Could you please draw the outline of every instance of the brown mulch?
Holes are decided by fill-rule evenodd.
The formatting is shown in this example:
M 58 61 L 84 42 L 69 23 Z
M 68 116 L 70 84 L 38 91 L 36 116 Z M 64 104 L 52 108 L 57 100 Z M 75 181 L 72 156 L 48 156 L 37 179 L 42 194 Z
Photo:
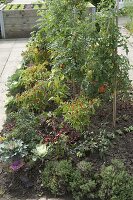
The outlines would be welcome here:
M 110 163 L 112 159 L 116 158 L 121 160 L 124 162 L 127 169 L 132 176 L 133 174 L 133 131 L 128 131 L 124 129 L 133 126 L 133 103 L 129 101 L 125 102 L 120 101 L 117 105 L 117 117 L 116 130 L 121 130 L 121 134 L 117 134 L 119 135 L 112 142 L 112 144 L 104 158 L 100 158 L 97 154 L 95 155 L 91 155 L 89 159 L 89 160 L 93 162 L 93 165 L 97 165 L 98 169 L 105 163 Z M 36 197 L 36 193 L 41 193 L 41 191 L 38 191 L 38 185 L 41 183 L 36 183 L 36 180 L 32 177 L 38 176 L 38 174 L 34 174 L 34 169 L 32 174 L 32 171 L 31 174 L 31 180 L 32 178 L 34 179 L 30 181 L 34 183 L 34 187 L 27 187 L 17 178 L 16 177 L 15 182 L 10 180 L 11 176 L 10 178 L 6 173 L 0 173 L 0 182 L 1 186 L 6 186 L 6 192 L 12 195 L 12 196 L 17 197 L 21 199 L 25 199 L 30 197 L 34 198 Z M 97 115 L 92 118 L 93 123 L 92 127 L 96 129 L 100 128 L 102 122 L 103 123 L 108 122 L 106 126 L 107 130 L 111 131 L 115 131 L 112 125 L 112 111 L 110 103 L 107 103 L 105 107 L 100 109 Z

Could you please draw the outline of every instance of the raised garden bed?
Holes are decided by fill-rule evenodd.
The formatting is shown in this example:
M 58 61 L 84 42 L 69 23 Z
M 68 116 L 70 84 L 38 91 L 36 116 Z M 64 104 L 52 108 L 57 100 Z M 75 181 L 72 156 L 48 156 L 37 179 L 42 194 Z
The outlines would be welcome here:
M 6 106 L 7 119 L 0 135 L 0 154 L 3 167 L 1 190 L 5 191 L 12 196 L 7 199 L 27 199 L 32 198 L 37 200 L 36 196 L 46 195 L 44 199 L 49 199 L 46 194 L 50 194 L 57 197 L 61 196 L 70 195 L 76 200 L 133 200 L 133 156 L 132 152 L 133 140 L 133 108 L 132 87 L 128 75 L 130 67 L 128 59 L 116 51 L 118 47 L 123 49 L 128 50 L 125 44 L 125 39 L 120 32 L 119 28 L 115 22 L 117 12 L 110 7 L 102 9 L 92 22 L 92 15 L 86 12 L 86 3 L 82 0 L 74 1 L 52 0 L 46 0 L 48 7 L 47 11 L 43 11 L 40 27 L 37 33 L 33 35 L 27 46 L 27 50 L 23 53 L 23 64 L 8 81 L 8 94 L 9 100 Z M 6 180 L 4 185 L 2 180 Z
M 37 29 L 37 21 L 39 17 L 36 12 L 40 9 L 45 9 L 44 5 L 42 4 L 7 4 L 0 12 L 1 12 L 0 14 L 1 28 L 2 38 L 22 38 L 29 37 L 31 32 Z

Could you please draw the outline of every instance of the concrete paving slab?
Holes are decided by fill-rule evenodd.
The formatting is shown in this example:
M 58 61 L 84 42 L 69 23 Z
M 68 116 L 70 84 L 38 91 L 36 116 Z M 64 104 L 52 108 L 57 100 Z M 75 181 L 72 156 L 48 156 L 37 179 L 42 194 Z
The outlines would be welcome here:
M 7 62 L 1 77 L 0 78 L 0 82 L 6 83 L 9 77 L 13 74 L 14 74 L 17 68 L 20 68 L 21 64 L 21 61 L 9 61 Z
M 131 65 L 133 65 L 133 46 L 132 49 L 130 46 L 129 48 L 129 52 L 127 56 L 129 59 Z
M 5 83 L 0 83 L 0 109 L 4 109 L 3 110 L 5 113 L 5 108 L 4 107 L 7 101 L 7 95 L 6 97 L 7 91 L 7 87 Z M 0 111 L 0 113 L 1 113 L 1 112 Z
M 133 81 L 133 69 L 132 69 L 130 70 L 129 71 L 129 79 Z
M 1 58 L 2 54 L 10 54 L 8 53 L 12 50 L 13 46 L 11 47 L 5 47 L 7 48 L 0 47 L 0 56 Z
M 7 99 L 6 92 L 6 91 L 3 93 L 2 94 L 0 90 L 0 106 L 1 108 L 4 104 L 5 105 Z M 0 83 L 0 85 L 1 85 L 1 84 Z
M 7 90 L 7 86 L 6 83 L 2 83 L 0 80 L 0 94 L 5 92 Z
M 2 106 L 0 109 L 0 120 L 4 120 L 3 119 L 5 120 L 6 116 L 5 111 L 5 106 L 3 110 Z
M 28 41 L 28 39 L 9 39 L 3 40 L 4 39 L 0 40 L 0 131 L 2 130 L 2 126 L 6 118 L 5 109 L 5 105 L 7 101 L 6 92 L 7 94 L 7 88 L 6 84 L 9 76 L 11 76 L 16 70 L 16 69 L 21 67 L 22 55 L 21 57 L 22 50 L 23 52 L 25 48 Z
M 5 49 L 1 48 L 0 49 L 0 63 L 6 63 L 6 62 L 10 55 L 12 48 L 3 48 Z
M 17 39 L 16 40 L 14 44 L 13 48 L 25 48 L 27 43 L 28 39 L 19 39 L 21 40 Z
M 5 39 L 7 40 L 0 39 L 0 49 L 3 48 L 3 49 L 8 48 L 12 48 L 15 42 L 15 40 L 9 39 Z
M 4 61 L 3 63 L 0 63 L 0 77 L 2 73 L 5 65 Z
M 3 109 L 4 108 L 0 108 L 0 130 L 2 130 L 3 125 L 6 119 L 5 108 Z
M 127 16 L 121 16 L 120 18 L 119 16 L 118 22 L 120 27 L 125 26 L 125 25 L 129 19 L 129 17 Z
M 120 17 L 119 19 L 119 23 L 120 31 L 124 37 L 125 36 L 128 37 L 127 42 L 127 44 L 129 52 L 127 56 L 127 58 L 128 58 L 131 65 L 133 66 L 133 34 L 130 34 L 129 32 L 125 27 L 126 24 L 129 19 L 127 18 L 129 17 Z M 129 72 L 129 79 L 132 80 L 132 84 L 133 82 L 133 69 L 130 69 Z M 119 48 L 119 53 L 125 55 L 126 55 L 125 51 Z
M 13 48 L 10 54 L 10 56 L 8 60 L 8 62 L 13 62 L 22 60 L 22 55 L 21 55 L 24 48 L 20 47 L 22 48 Z

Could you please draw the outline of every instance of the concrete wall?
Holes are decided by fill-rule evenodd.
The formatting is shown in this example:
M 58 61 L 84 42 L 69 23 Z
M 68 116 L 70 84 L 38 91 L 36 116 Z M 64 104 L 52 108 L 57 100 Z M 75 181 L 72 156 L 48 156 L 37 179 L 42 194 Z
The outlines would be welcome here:
M 124 6 L 124 1 L 123 0 L 119 0 L 119 9 L 123 8 Z
M 29 37 L 32 31 L 37 29 L 37 27 L 35 27 L 37 24 L 37 22 L 36 22 L 39 17 L 37 15 L 37 10 L 12 10 L 6 11 L 8 10 L 2 10 L 3 25 L 5 34 L 3 34 L 5 38 L 22 38 Z
M 132 5 L 133 4 L 133 0 L 128 0 L 127 2 L 124 0 L 119 0 L 119 9 L 120 9 L 124 8 L 127 3 Z

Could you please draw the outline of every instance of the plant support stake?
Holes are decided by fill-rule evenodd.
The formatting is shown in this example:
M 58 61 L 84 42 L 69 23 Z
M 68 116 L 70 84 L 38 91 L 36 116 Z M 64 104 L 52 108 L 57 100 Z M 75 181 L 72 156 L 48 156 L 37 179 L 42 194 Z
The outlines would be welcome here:
M 117 73 L 113 76 L 115 76 L 114 81 L 114 85 L 113 100 L 113 125 L 115 129 L 116 126 L 116 119 L 117 105 Z M 116 0 L 116 9 L 115 7 L 116 11 L 116 25 L 118 28 L 118 19 L 119 5 L 119 0 Z M 115 53 L 117 54 L 118 53 L 117 48 L 116 46 Z

